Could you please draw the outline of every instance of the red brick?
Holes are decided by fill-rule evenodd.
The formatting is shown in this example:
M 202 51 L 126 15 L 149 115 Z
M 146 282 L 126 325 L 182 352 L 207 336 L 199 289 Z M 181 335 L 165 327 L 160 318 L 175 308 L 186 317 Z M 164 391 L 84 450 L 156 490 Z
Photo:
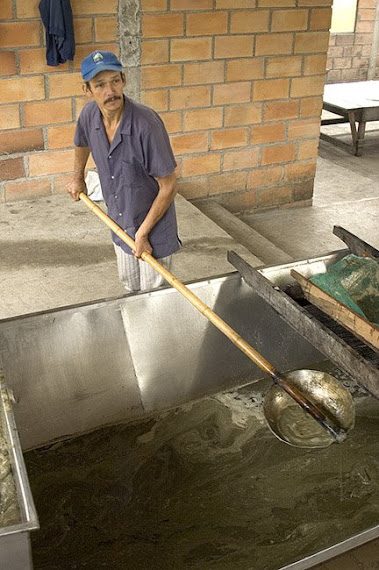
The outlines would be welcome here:
M 192 108 L 205 107 L 209 107 L 211 102 L 211 92 L 209 86 L 199 86 L 193 87 L 174 88 L 170 90 L 170 110 L 179 109 Z
M 300 32 L 295 34 L 294 54 L 303 53 L 308 53 L 327 52 L 329 43 L 329 31 L 322 32 L 319 31 L 315 32 Z
M 19 105 L 16 104 L 12 105 L 0 106 L 0 131 L 3 130 L 15 129 L 20 127 L 20 114 Z
M 219 9 L 235 9 L 236 7 L 236 0 L 216 0 L 216 8 Z M 238 7 L 239 9 L 246 8 L 251 8 L 253 3 L 253 7 L 255 7 L 255 2 L 252 2 L 252 0 L 238 0 Z
M 75 124 L 71 123 L 73 124 L 50 127 L 47 128 L 47 137 L 48 141 L 47 148 L 49 149 L 72 148 L 73 146 L 75 128 Z
M 164 38 L 178 36 L 182 36 L 184 29 L 184 18 L 182 14 L 173 14 L 168 13 L 156 15 L 158 14 L 142 15 L 142 37 L 147 38 L 163 37 Z
M 36 48 L 38 49 L 19 50 L 20 62 L 20 69 L 21 75 L 29 74 L 44 73 L 51 73 L 52 67 L 47 65 L 46 58 L 46 48 Z M 69 67 L 67 62 L 54 68 L 54 73 L 64 71 L 68 72 Z
M 0 4 L 0 20 L 12 19 L 12 0 L 2 0 Z
M 215 85 L 213 93 L 213 105 L 222 105 L 231 103 L 240 103 L 249 102 L 251 98 L 251 84 L 248 82 L 238 82 L 234 83 L 228 83 L 221 85 Z
M 285 162 L 290 162 L 294 160 L 295 156 L 295 145 L 291 143 L 282 144 L 269 146 L 262 148 L 262 157 L 261 164 L 266 165 Z
M 110 17 L 99 17 L 95 18 L 95 39 L 97 42 L 112 41 L 117 35 L 118 30 L 117 29 L 117 20 L 113 15 Z
M 307 138 L 313 138 L 319 134 L 320 126 L 320 121 L 317 117 L 317 119 L 300 119 L 293 121 L 289 122 L 287 127 L 288 131 L 288 140 L 295 140 Z
M 286 135 L 285 130 L 285 126 L 283 122 L 279 123 L 273 124 L 256 125 L 250 128 L 250 144 L 254 145 L 258 144 L 274 142 L 284 141 Z
M 166 113 L 161 113 L 160 115 L 165 125 L 166 129 L 169 133 L 176 133 L 180 131 L 181 131 L 181 113 L 179 112 L 168 112 Z
M 74 162 L 74 150 L 66 150 L 62 151 L 55 151 L 33 154 L 29 156 L 29 173 L 30 177 L 33 177 L 59 173 L 70 172 L 73 170 Z
M 223 194 L 217 196 L 217 202 L 223 206 L 230 211 L 236 213 L 249 209 L 256 208 L 256 190 L 250 191 L 235 192 Z
M 158 89 L 160 90 L 142 91 L 141 94 L 141 102 L 159 112 L 162 111 L 167 111 L 168 107 L 169 93 L 167 89 Z
M 209 108 L 195 110 L 185 111 L 183 118 L 183 131 L 194 131 L 211 129 L 218 128 L 222 127 L 223 121 L 223 109 L 220 107 L 215 107 Z
M 213 0 L 196 0 L 196 3 L 192 0 L 172 0 L 170 5 L 171 11 L 187 11 L 204 10 L 213 9 Z
M 297 0 L 258 0 L 258 6 L 259 8 L 264 7 L 276 8 L 283 7 L 281 8 L 288 7 L 295 7 L 297 2 Z
M 8 51 L 4 52 L 0 52 L 0 67 L 2 76 L 14 75 L 17 73 L 15 57 L 15 52 Z
M 298 0 L 298 5 L 302 7 L 303 6 L 311 6 L 309 7 L 318 6 L 331 6 L 333 1 L 334 0 Z
M 262 105 L 259 103 L 251 103 L 247 104 L 237 105 L 232 105 L 225 108 L 225 126 L 229 127 L 232 126 L 239 126 L 260 123 L 262 119 Z
M 234 129 L 225 129 L 211 132 L 211 141 L 210 148 L 214 150 L 237 147 L 246 146 L 248 137 L 248 128 L 236 128 Z
M 285 181 L 298 181 L 304 179 L 313 179 L 315 175 L 316 169 L 316 160 L 311 162 L 307 162 L 305 163 L 299 162 L 285 166 Z
M 212 175 L 210 178 L 209 193 L 210 196 L 246 190 L 247 186 L 248 172 L 241 170 L 242 171 L 224 173 L 216 175 Z
M 315 55 L 304 56 L 304 69 L 303 71 L 304 75 L 316 75 L 325 72 L 326 68 L 326 61 L 327 57 L 326 54 L 319 54 Z
M 74 24 L 74 33 L 75 41 L 76 45 L 85 43 L 87 44 L 91 43 L 93 39 L 92 34 L 92 27 L 93 23 L 92 18 L 81 17 L 83 18 L 74 18 L 73 22 Z
M 26 103 L 24 105 L 24 126 L 28 127 L 48 124 L 52 124 L 68 122 L 73 120 L 72 114 L 71 99 L 57 99 L 55 100 L 48 100 L 40 102 Z
M 88 98 L 83 95 L 81 97 L 77 97 L 73 98 L 75 110 L 75 119 L 76 121 L 81 111 L 85 105 L 89 102 Z
M 356 22 L 355 31 L 357 33 L 372 33 L 374 26 L 374 22 L 372 21 L 364 20 L 362 21 L 358 21 Z
M 201 152 L 204 152 L 208 150 L 208 135 L 205 131 L 200 133 L 192 134 L 182 134 L 176 135 L 171 137 L 171 142 L 173 149 L 175 155 L 189 154 Z
M 10 182 L 5 185 L 5 198 L 7 202 L 10 202 L 22 200 L 26 200 L 51 195 L 51 186 L 49 178 L 41 178 L 43 179 L 23 180 L 25 181 Z
M 264 58 L 256 58 L 247 60 L 244 58 L 239 59 L 227 61 L 227 81 L 233 82 L 234 81 L 243 81 L 255 79 L 259 79 L 264 77 Z
M 24 165 L 23 158 L 13 158 L 9 159 L 0 160 L 0 181 L 15 180 L 13 179 L 21 178 L 25 176 L 25 170 Z
M 279 99 L 283 99 L 288 97 L 289 89 L 289 79 L 273 79 L 271 80 L 258 81 L 254 82 L 253 91 L 253 101 L 258 101 Z
M 232 36 L 215 37 L 214 58 L 226 58 L 247 57 L 253 55 L 253 37 L 249 35 L 241 35 L 239 36 L 236 35 Z
M 6 23 L 0 23 L 0 47 L 5 48 L 25 46 L 40 46 L 40 22 L 8 22 Z
M 50 99 L 56 99 L 64 97 L 70 97 L 83 94 L 82 87 L 83 81 L 80 73 L 63 73 L 61 74 L 55 74 L 48 77 Z
M 182 177 L 190 177 L 213 173 L 220 171 L 220 155 L 213 153 L 208 153 L 203 155 L 199 155 L 195 157 L 184 157 L 182 160 Z
M 16 0 L 16 11 L 17 19 L 40 18 L 40 13 L 38 7 L 39 2 L 35 0 L 31 1 L 20 0 Z M 2 2 L 5 0 L 1 0 Z
M 323 93 L 325 81 L 325 75 L 318 75 L 316 76 L 309 76 L 301 78 L 293 78 L 291 84 L 291 89 L 290 96 L 295 98 L 300 97 L 313 96 L 318 95 L 322 95 Z
M 143 41 L 141 47 L 142 51 L 141 56 L 141 64 L 167 63 L 169 60 L 169 40 L 152 40 L 150 41 Z
M 274 32 L 282 32 L 300 30 L 306 30 L 308 25 L 308 10 L 295 10 L 279 10 L 273 11 L 272 15 L 272 19 L 271 30 Z
M 303 141 L 298 144 L 297 159 L 300 160 L 307 160 L 312 158 L 316 159 L 318 155 L 319 137 L 312 140 Z
M 311 117 L 315 117 L 320 118 L 322 110 L 323 96 L 319 96 L 317 97 L 311 97 L 302 99 L 301 104 L 301 117 L 304 118 Z
M 293 50 L 293 33 L 271 33 L 269 34 L 261 35 L 257 35 L 256 39 L 255 56 L 272 55 L 282 55 L 291 54 Z
M 40 150 L 43 150 L 44 146 L 43 135 L 42 129 L 33 129 L 27 130 L 8 131 L 0 133 L 0 154 L 11 154 L 29 152 Z
M 273 102 L 269 102 L 264 104 L 264 121 L 273 121 L 298 118 L 299 114 L 299 100 L 291 100 L 289 101 Z
M 258 148 L 249 148 L 247 149 L 230 151 L 224 153 L 222 169 L 223 171 L 238 170 L 249 168 L 250 169 L 258 166 Z
M 257 192 L 257 208 L 270 208 L 279 206 L 288 203 L 292 202 L 292 190 L 291 186 L 280 186 L 276 188 L 266 189 L 262 189 Z
M 228 25 L 228 12 L 203 12 L 199 14 L 188 14 L 186 21 L 186 32 L 188 36 L 192 36 L 203 35 L 201 36 L 223 34 L 227 33 Z
M 283 175 L 283 166 L 273 166 L 266 168 L 259 168 L 250 172 L 249 177 L 249 188 L 256 188 L 273 186 L 277 186 L 281 182 Z
M 167 8 L 168 0 L 141 0 L 141 9 L 142 13 L 151 12 L 162 12 L 167 11 Z
M 224 61 L 209 61 L 211 62 L 188 63 L 184 65 L 184 84 L 187 85 L 203 84 L 218 83 L 222 83 L 224 80 Z
M 248 33 L 267 32 L 269 29 L 269 16 L 270 14 L 268 10 L 238 10 L 231 13 L 231 27 L 230 29 L 232 34 L 241 34 Z
M 268 58 L 266 66 L 266 78 L 283 77 L 289 77 L 298 76 L 302 74 L 302 56 L 285 56 L 283 57 L 274 57 Z
M 162 87 L 177 86 L 181 84 L 181 66 L 177 64 L 171 64 L 167 65 L 162 65 L 146 66 L 141 68 L 141 84 L 143 89 L 157 88 Z
M 310 30 L 330 30 L 332 12 L 332 8 L 322 8 L 320 9 L 315 9 L 311 10 Z
M 179 61 L 202 60 L 211 59 L 212 42 L 212 38 L 205 37 L 203 38 L 193 38 L 171 39 L 171 61 L 175 62 Z
M 42 76 L 38 76 L 34 77 L 25 77 L 5 79 L 0 79 L 1 103 L 18 103 L 22 101 L 39 100 L 44 99 L 45 96 L 44 81 Z
M 94 14 L 117 14 L 118 0 L 75 0 L 75 2 L 72 2 L 72 9 L 74 16 L 82 15 L 86 15 L 91 16 Z

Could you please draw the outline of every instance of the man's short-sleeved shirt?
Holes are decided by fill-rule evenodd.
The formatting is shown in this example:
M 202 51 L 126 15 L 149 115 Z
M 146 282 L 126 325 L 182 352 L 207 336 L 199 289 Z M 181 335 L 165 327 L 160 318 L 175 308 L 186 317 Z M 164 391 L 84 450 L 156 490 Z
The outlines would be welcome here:
M 176 164 L 167 132 L 161 119 L 156 112 L 124 96 L 124 113 L 112 143 L 108 141 L 99 107 L 94 101 L 88 103 L 83 109 L 78 119 L 74 141 L 76 146 L 89 147 L 98 170 L 102 191 L 109 215 L 134 240 L 136 232 L 146 216 L 159 191 L 159 187 L 156 178 L 163 178 L 175 170 Z M 150 232 L 149 239 L 153 249 L 152 255 L 156 258 L 166 257 L 179 249 L 175 208 L 172 202 L 167 211 Z M 132 253 L 129 247 L 117 236 L 112 232 L 112 240 L 128 253 Z

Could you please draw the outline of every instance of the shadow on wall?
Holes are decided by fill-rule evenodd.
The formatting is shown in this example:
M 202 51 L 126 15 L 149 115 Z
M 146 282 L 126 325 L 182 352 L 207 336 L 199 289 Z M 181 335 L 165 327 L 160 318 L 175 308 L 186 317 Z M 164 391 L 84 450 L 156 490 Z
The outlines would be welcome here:
M 109 261 L 115 261 L 115 256 L 111 241 L 109 245 L 93 244 L 95 245 L 82 244 L 78 245 L 73 243 L 56 240 L 21 240 L 16 242 L 0 241 L 0 270 L 8 270 L 18 268 L 25 266 L 33 267 L 54 266 L 78 266 L 93 265 Z

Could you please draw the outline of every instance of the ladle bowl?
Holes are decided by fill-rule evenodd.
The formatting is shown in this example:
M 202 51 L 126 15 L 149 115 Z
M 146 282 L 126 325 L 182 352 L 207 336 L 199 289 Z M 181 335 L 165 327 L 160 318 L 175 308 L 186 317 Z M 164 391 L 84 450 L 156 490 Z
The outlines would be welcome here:
M 312 416 L 307 413 L 278 385 L 274 384 L 268 391 L 265 397 L 263 406 L 265 418 L 270 429 L 277 438 L 290 445 L 302 448 L 324 448 L 335 442 L 335 438 L 316 421 Z M 350 391 L 346 388 L 335 378 L 326 372 L 315 370 L 302 369 L 283 374 L 287 381 L 298 389 L 337 426 L 347 433 L 354 427 L 355 418 L 354 403 Z

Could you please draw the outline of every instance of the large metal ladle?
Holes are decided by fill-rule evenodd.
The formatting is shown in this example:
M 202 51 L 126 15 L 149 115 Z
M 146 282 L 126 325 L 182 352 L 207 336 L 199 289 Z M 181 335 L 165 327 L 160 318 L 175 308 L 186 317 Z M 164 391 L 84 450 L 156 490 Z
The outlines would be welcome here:
M 141 259 L 152 267 L 173 287 L 183 296 L 242 351 L 248 358 L 270 377 L 275 383 L 279 387 L 295 402 L 310 416 L 311 428 L 315 420 L 326 430 L 329 436 L 326 443 L 317 447 L 324 447 L 335 441 L 343 442 L 347 435 L 347 430 L 338 423 L 332 409 L 328 410 L 328 404 L 324 406 L 326 413 L 311 401 L 298 387 L 295 383 L 291 383 L 266 360 L 235 331 L 171 273 L 162 266 L 156 259 L 146 252 L 142 252 Z M 80 193 L 79 197 L 82 202 L 122 240 L 135 252 L 135 241 L 127 234 L 98 206 L 84 193 Z M 278 434 L 266 417 L 273 432 L 279 439 L 295 445 L 297 444 Z

